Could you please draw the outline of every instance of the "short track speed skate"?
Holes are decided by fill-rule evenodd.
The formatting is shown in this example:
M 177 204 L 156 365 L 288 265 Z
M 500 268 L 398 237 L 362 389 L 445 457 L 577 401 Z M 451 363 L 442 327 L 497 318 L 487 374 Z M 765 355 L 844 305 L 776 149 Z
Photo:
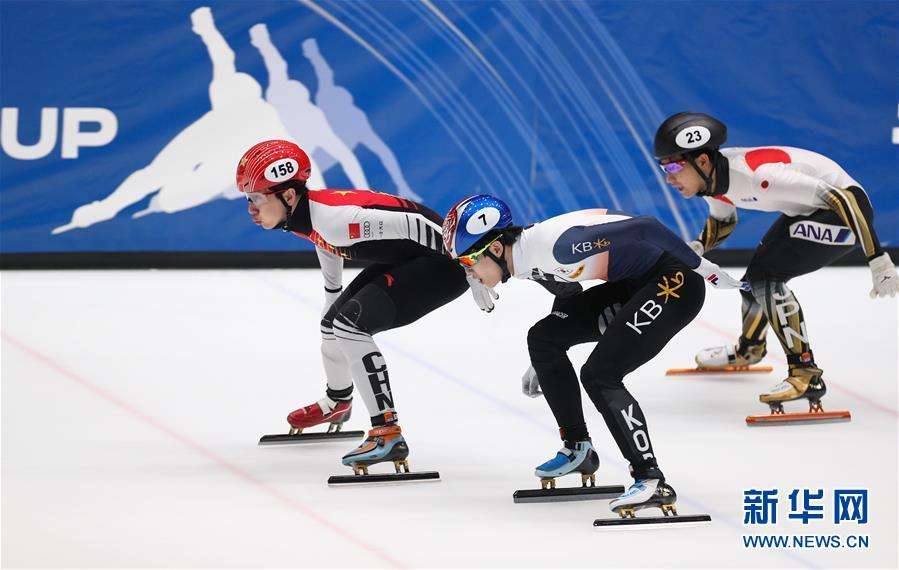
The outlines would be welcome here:
M 567 442 L 554 458 L 536 467 L 535 474 L 541 480 L 541 489 L 518 490 L 513 493 L 513 501 L 517 503 L 532 502 L 550 502 L 604 499 L 617 496 L 625 490 L 621 485 L 596 487 L 595 482 L 595 474 L 599 466 L 599 458 L 592 446 L 592 442 L 588 439 L 580 442 Z M 575 473 L 581 474 L 581 487 L 556 488 L 556 478 Z
M 343 464 L 353 469 L 355 475 L 349 476 L 331 476 L 328 480 L 328 485 L 341 485 L 357 483 L 383 483 L 413 481 L 434 481 L 439 480 L 439 473 L 434 471 L 424 472 L 411 472 L 408 461 L 409 448 L 402 434 L 400 426 L 394 425 L 375 427 L 369 432 L 366 440 L 357 448 L 344 456 L 342 460 Z M 373 465 L 392 461 L 396 472 L 391 474 L 369 474 L 368 468 Z
M 673 488 L 659 479 L 642 479 L 636 481 L 624 494 L 610 502 L 610 507 L 620 518 L 598 519 L 594 520 L 594 527 L 628 527 L 651 526 L 660 524 L 707 523 L 711 521 L 711 517 L 707 515 L 679 515 L 675 507 L 677 496 Z M 664 516 L 658 517 L 637 517 L 635 512 L 648 508 L 659 508 Z
M 290 413 L 287 419 L 290 426 L 288 434 L 263 435 L 259 441 L 259 445 L 265 445 L 322 442 L 336 440 L 357 439 L 365 435 L 362 430 L 341 432 L 342 425 L 350 419 L 352 408 L 352 400 L 336 401 L 326 397 L 320 401 Z M 307 433 L 302 433 L 304 429 L 321 424 L 328 424 L 327 432 Z
M 665 373 L 669 376 L 680 375 L 722 374 L 743 373 L 769 373 L 773 371 L 773 367 L 766 365 L 755 366 L 766 354 L 766 345 L 762 343 L 753 345 L 723 346 L 715 347 L 702 350 L 695 356 L 696 368 L 670 369 Z
M 760 395 L 759 400 L 769 405 L 771 413 L 767 415 L 747 416 L 746 423 L 750 426 L 778 425 L 851 421 L 851 415 L 849 411 L 843 410 L 824 412 L 820 399 L 826 394 L 826 386 L 822 377 L 822 370 L 812 366 L 791 368 L 789 376 L 782 382 L 764 394 Z M 800 399 L 807 399 L 809 404 L 809 412 L 786 413 L 782 403 Z

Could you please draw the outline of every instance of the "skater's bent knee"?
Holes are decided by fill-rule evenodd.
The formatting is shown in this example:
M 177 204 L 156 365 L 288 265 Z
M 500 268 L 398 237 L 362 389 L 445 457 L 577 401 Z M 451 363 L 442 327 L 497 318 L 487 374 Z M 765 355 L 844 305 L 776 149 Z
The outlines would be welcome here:
M 623 387 L 623 373 L 621 373 L 613 366 L 598 366 L 587 362 L 580 368 L 580 380 L 586 389 L 595 389 L 599 390 L 614 389 Z
M 536 323 L 528 330 L 527 341 L 529 348 L 532 346 L 555 346 L 562 347 L 561 334 L 562 332 L 559 327 L 560 318 L 554 315 L 549 315 Z
M 541 325 L 542 320 L 534 325 L 528 330 L 527 339 L 527 344 L 530 350 L 534 347 L 541 346 L 549 340 L 548 336 Z
M 529 354 L 532 362 L 554 361 L 561 355 L 566 354 L 566 348 L 560 344 L 552 334 L 548 334 L 547 329 L 538 323 L 529 330 L 527 337 L 527 345 Z
M 767 293 L 767 280 L 754 279 L 749 281 L 750 288 L 752 297 L 758 302 L 764 305 Z
M 790 294 L 790 289 L 786 286 L 786 281 L 779 279 L 754 279 L 749 282 L 752 293 L 752 295 L 758 303 L 765 305 L 769 295 L 776 295 L 780 297 L 786 295 Z
M 374 285 L 366 285 L 358 294 L 344 303 L 337 312 L 335 321 L 350 325 L 363 332 L 374 334 L 388 329 L 392 327 L 396 319 L 397 310 L 393 300 L 383 289 Z

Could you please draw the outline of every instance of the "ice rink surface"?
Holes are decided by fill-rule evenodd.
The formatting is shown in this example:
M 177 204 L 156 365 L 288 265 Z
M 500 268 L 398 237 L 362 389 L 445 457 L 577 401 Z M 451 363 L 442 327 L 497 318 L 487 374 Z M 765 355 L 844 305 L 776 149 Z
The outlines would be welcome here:
M 897 567 L 897 301 L 869 299 L 870 279 L 867 268 L 827 269 L 791 282 L 804 309 L 815 353 L 829 386 L 825 409 L 850 409 L 852 423 L 748 429 L 745 415 L 765 412 L 756 395 L 781 380 L 786 364 L 772 334 L 768 362 L 776 367 L 773 374 L 743 377 L 665 378 L 665 368 L 689 366 L 697 348 L 732 342 L 739 331 L 739 294 L 709 290 L 701 316 L 625 383 L 643 405 L 661 467 L 679 494 L 679 512 L 711 514 L 710 526 L 621 532 L 593 530 L 594 518 L 613 516 L 606 501 L 514 505 L 512 491 L 537 486 L 532 468 L 553 455 L 560 445 L 552 416 L 543 400 L 521 396 L 519 378 L 528 365 L 525 338 L 528 327 L 547 312 L 552 300 L 536 283 L 514 282 L 501 287 L 497 310 L 488 316 L 477 309 L 468 294 L 410 326 L 376 336 L 387 360 L 413 469 L 439 469 L 441 482 L 373 487 L 328 488 L 327 476 L 351 473 L 338 461 L 354 442 L 277 447 L 257 447 L 259 435 L 284 431 L 287 412 L 319 399 L 324 385 L 317 338 L 322 284 L 317 270 L 233 271 L 3 272 L 2 281 L 2 563 L 4 567 L 787 567 Z M 865 488 L 869 490 L 869 524 L 787 521 L 789 490 L 796 489 Z M 869 549 L 748 550 L 742 546 L 742 534 L 868 534 Z M 585 397 L 588 424 L 602 461 L 598 479 L 606 483 L 629 483 L 626 467 L 598 414 Z M 743 490 L 779 488 L 779 524 L 773 527 L 743 526 Z M 368 428 L 361 399 L 348 429 Z M 586 356 L 586 347 L 571 351 L 577 367 Z

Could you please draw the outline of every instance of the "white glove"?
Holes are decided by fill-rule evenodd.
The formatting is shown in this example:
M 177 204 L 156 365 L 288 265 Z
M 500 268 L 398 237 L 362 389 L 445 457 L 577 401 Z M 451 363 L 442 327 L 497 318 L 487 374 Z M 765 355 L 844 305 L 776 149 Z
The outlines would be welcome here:
M 697 255 L 701 257 L 705 252 L 703 244 L 696 240 L 691 241 L 686 243 Z
M 703 276 L 705 280 L 718 289 L 727 289 L 744 288 L 744 284 L 739 280 L 733 277 L 717 265 L 702 257 L 701 258 L 701 264 L 693 270 Z
M 536 398 L 542 395 L 542 393 L 537 375 L 535 369 L 531 366 L 522 377 L 522 391 L 527 397 Z
M 493 301 L 500 297 L 493 289 L 486 286 L 477 279 L 468 273 L 466 273 L 466 278 L 468 282 L 475 301 L 480 309 L 488 313 L 492 311 L 495 306 Z
M 895 267 L 888 253 L 885 252 L 880 256 L 873 259 L 869 262 L 872 274 L 873 289 L 870 292 L 870 298 L 885 297 L 888 295 L 892 297 L 899 293 L 899 278 Z
M 331 306 L 342 293 L 343 292 L 342 287 L 340 290 L 333 293 L 325 290 L 325 300 L 321 315 L 323 317 L 327 313 Z

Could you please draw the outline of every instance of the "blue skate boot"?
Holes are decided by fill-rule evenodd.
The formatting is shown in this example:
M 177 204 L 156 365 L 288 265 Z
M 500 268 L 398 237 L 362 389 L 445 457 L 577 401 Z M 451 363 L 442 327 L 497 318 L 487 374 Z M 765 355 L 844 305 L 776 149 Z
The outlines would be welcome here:
M 409 473 L 409 465 L 407 459 L 409 452 L 409 448 L 402 435 L 400 425 L 389 425 L 376 427 L 369 431 L 368 436 L 359 447 L 342 457 L 342 464 L 351 467 L 356 475 L 368 475 L 368 466 L 382 462 L 393 461 L 397 473 L 402 473 L 401 468 L 405 468 L 405 473 Z
M 565 446 L 558 452 L 554 458 L 538 466 L 535 471 L 535 476 L 541 479 L 541 489 L 555 489 L 555 478 L 575 472 L 581 473 L 583 487 L 591 486 L 595 488 L 595 474 L 599 466 L 599 458 L 592 446 L 590 438 L 575 442 L 565 442 Z

